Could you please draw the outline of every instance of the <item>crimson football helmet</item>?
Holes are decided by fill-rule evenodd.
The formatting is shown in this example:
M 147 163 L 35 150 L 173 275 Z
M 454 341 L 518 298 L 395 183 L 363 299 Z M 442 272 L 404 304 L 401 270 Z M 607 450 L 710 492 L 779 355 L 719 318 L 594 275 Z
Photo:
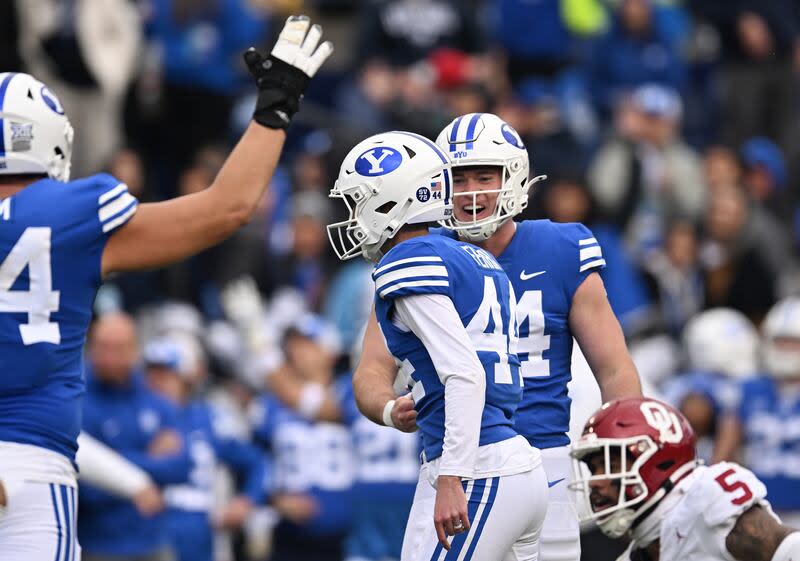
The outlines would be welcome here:
M 696 467 L 695 436 L 686 418 L 673 407 L 655 399 L 638 397 L 621 399 L 606 403 L 588 419 L 581 437 L 569 447 L 573 465 L 573 482 L 570 487 L 581 494 L 586 506 L 581 522 L 593 520 L 607 536 L 614 538 L 620 538 L 644 515 L 652 510 L 680 479 Z M 618 502 L 595 511 L 590 500 L 592 482 L 610 480 L 620 487 Z M 599 453 L 604 461 L 603 473 L 591 474 L 588 468 L 589 460 Z

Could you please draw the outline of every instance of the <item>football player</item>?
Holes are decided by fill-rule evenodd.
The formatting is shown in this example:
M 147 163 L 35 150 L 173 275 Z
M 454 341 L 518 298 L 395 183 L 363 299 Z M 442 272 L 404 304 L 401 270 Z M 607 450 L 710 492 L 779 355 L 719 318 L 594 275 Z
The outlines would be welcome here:
M 265 58 L 252 49 L 244 56 L 260 90 L 252 122 L 209 189 L 170 201 L 139 205 L 126 186 L 107 174 L 70 181 L 70 160 L 73 130 L 58 99 L 46 86 L 27 74 L 0 73 L 0 348 L 0 479 L 2 483 L 0 523 L 0 558 L 25 561 L 61 559 L 79 551 L 75 539 L 75 462 L 83 388 L 81 355 L 96 290 L 107 273 L 151 268 L 175 262 L 221 241 L 249 219 L 273 173 L 291 116 L 295 113 L 308 82 L 333 49 L 328 41 L 320 45 L 321 29 L 304 17 L 290 17 L 269 57 Z
M 512 285 L 492 254 L 472 245 L 428 232 L 429 223 L 448 218 L 453 209 L 451 166 L 445 153 L 430 141 L 413 133 L 393 132 L 373 136 L 355 146 L 344 160 L 331 197 L 341 199 L 349 209 L 348 219 L 328 226 L 331 243 L 340 260 L 362 255 L 377 266 L 374 270 L 376 322 L 411 394 L 423 442 L 422 467 L 401 553 L 402 561 L 438 559 L 536 560 L 538 552 L 538 539 L 546 508 L 546 482 L 538 451 L 514 431 L 512 418 L 522 392 L 522 380 L 514 346 L 516 342 L 515 301 Z M 395 370 L 367 385 L 353 385 L 360 410 L 373 421 L 393 426 Z
M 542 177 L 530 179 L 528 152 L 515 130 L 496 115 L 475 113 L 458 117 L 441 132 L 436 143 L 452 159 L 455 197 L 453 214 L 445 220 L 443 233 L 478 245 L 496 257 L 514 286 L 519 334 L 518 352 L 524 384 L 523 399 L 515 415 L 515 429 L 541 451 L 550 486 L 550 500 L 541 539 L 541 558 L 545 561 L 580 559 L 579 525 L 566 488 L 570 475 L 568 449 L 571 399 L 568 395 L 573 338 L 577 340 L 599 384 L 603 401 L 621 397 L 642 395 L 637 371 L 626 349 L 623 333 L 610 307 L 599 272 L 605 265 L 601 249 L 590 230 L 578 223 L 560 224 L 545 220 L 530 220 L 518 223 L 512 221 L 527 205 L 530 186 Z M 366 334 L 362 359 L 354 375 L 354 386 L 367 388 L 377 380 L 390 376 L 398 368 L 387 350 L 372 317 Z M 392 420 L 402 430 L 414 430 L 413 405 L 409 398 L 396 399 Z
M 650 398 L 626 398 L 606 403 L 587 421 L 580 439 L 571 446 L 575 479 L 573 485 L 586 503 L 586 520 L 594 520 L 605 534 L 614 539 L 626 536 L 631 539 L 630 546 L 618 561 L 684 560 L 689 561 L 789 561 L 800 558 L 800 532 L 782 525 L 766 498 L 767 488 L 751 471 L 735 463 L 722 462 L 709 466 L 702 465 L 696 459 L 694 434 L 686 418 L 678 411 L 665 403 Z
M 730 450 L 736 450 L 743 444 L 743 460 L 764 483 L 770 493 L 771 503 L 782 519 L 792 526 L 800 526 L 800 416 L 800 298 L 795 296 L 778 301 L 768 313 L 762 325 L 762 346 L 764 374 L 741 381 L 740 400 L 734 414 L 734 428 L 731 432 Z

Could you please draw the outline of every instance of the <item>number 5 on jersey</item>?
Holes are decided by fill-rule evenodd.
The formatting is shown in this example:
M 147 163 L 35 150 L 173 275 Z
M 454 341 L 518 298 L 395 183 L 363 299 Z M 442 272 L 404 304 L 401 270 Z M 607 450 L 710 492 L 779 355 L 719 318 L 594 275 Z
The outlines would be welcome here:
M 20 334 L 24 344 L 46 343 L 59 344 L 61 338 L 58 324 L 50 321 L 50 314 L 58 311 L 60 303 L 60 291 L 52 291 L 51 254 L 51 227 L 27 227 L 0 266 L 0 313 L 28 313 L 28 321 L 19 325 Z M 28 267 L 29 286 L 28 290 L 10 290 L 21 273 Z

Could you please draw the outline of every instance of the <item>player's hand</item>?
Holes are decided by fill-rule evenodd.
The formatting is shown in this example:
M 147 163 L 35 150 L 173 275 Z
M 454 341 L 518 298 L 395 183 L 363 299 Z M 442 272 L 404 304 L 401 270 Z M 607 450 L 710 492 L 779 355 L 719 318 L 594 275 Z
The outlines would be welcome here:
M 133 496 L 132 501 L 141 515 L 148 517 L 153 516 L 164 509 L 164 504 L 163 497 L 158 487 L 154 485 L 149 485 L 139 491 Z
M 228 503 L 220 514 L 214 518 L 214 526 L 219 529 L 228 530 L 234 530 L 241 527 L 254 508 L 253 503 L 247 496 L 239 496 L 234 498 Z
M 176 431 L 169 429 L 162 429 L 151 442 L 148 448 L 148 455 L 155 457 L 167 456 L 178 453 L 182 449 L 183 443 L 181 437 Z
M 446 538 L 455 534 L 468 531 L 470 527 L 470 523 L 468 515 L 466 498 L 460 477 L 440 475 L 437 479 L 437 489 L 434 513 L 434 524 L 439 541 L 446 550 L 450 550 L 450 544 Z
M 269 128 L 284 129 L 288 126 L 291 118 L 298 110 L 300 101 L 309 81 L 333 51 L 333 45 L 328 40 L 319 45 L 323 29 L 318 25 L 311 26 L 309 18 L 301 15 L 288 18 L 270 55 L 266 58 L 252 48 L 245 52 L 244 58 L 250 72 L 256 80 L 259 90 L 257 105 L 253 117 L 255 121 Z
M 319 511 L 319 506 L 316 500 L 312 497 L 304 494 L 294 493 L 284 493 L 273 497 L 272 506 L 284 517 L 296 524 L 301 525 L 307 522 L 315 516 Z
M 396 399 L 391 412 L 392 422 L 397 429 L 403 432 L 415 432 L 418 428 L 416 423 L 417 413 L 414 409 L 414 402 L 409 396 L 403 396 Z

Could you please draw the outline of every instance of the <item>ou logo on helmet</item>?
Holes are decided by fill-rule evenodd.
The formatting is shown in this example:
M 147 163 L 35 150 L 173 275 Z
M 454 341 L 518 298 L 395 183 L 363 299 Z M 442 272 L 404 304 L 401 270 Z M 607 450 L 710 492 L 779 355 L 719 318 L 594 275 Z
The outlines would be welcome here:
M 43 85 L 40 92 L 41 97 L 44 102 L 51 110 L 60 115 L 64 115 L 65 113 L 63 107 L 58 99 L 47 87 Z
M 398 168 L 402 162 L 402 156 L 398 151 L 388 147 L 377 147 L 366 151 L 359 156 L 356 160 L 355 167 L 356 172 L 361 175 L 370 177 L 383 175 L 391 172 Z
M 520 149 L 525 149 L 524 143 L 523 143 L 521 138 L 515 129 L 506 123 L 501 126 L 501 132 L 505 140 L 510 144 Z
M 677 416 L 674 412 L 670 411 L 661 403 L 649 401 L 641 404 L 640 409 L 646 422 L 653 428 L 659 432 L 661 442 L 675 444 L 679 443 L 683 438 L 684 434 L 679 420 Z

